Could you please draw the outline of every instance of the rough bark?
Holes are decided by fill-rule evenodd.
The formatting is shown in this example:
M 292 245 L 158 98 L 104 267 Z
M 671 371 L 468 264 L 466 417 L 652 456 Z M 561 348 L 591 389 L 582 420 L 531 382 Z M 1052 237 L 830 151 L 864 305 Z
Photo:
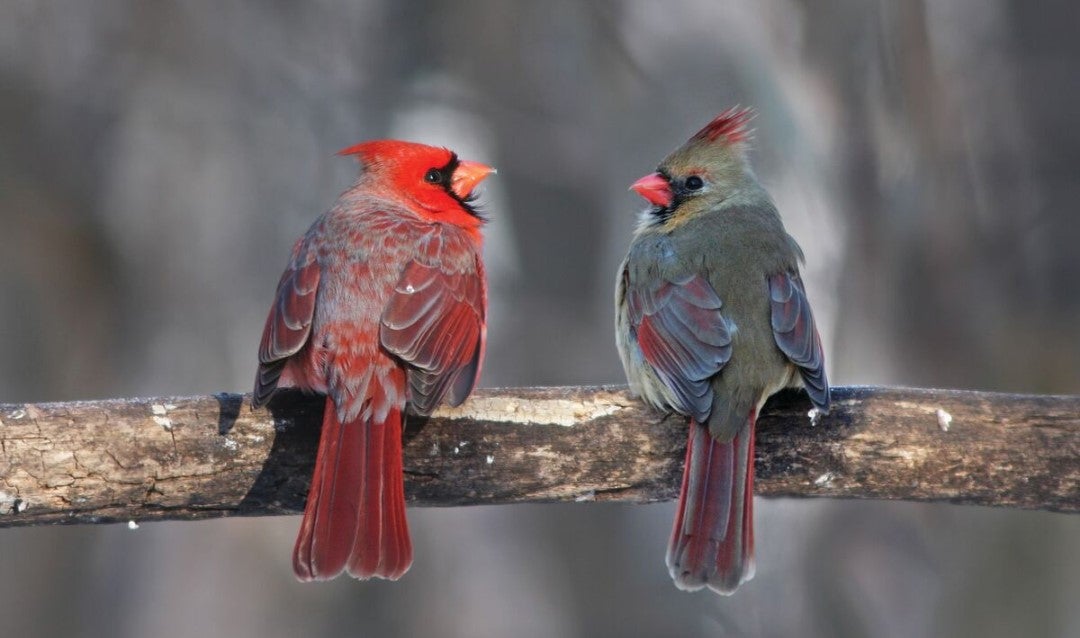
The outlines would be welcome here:
M 266 410 L 252 410 L 246 397 L 234 394 L 181 398 L 132 399 L 0 406 L 0 526 L 284 514 L 301 511 L 313 465 L 323 399 L 282 392 Z M 767 404 L 758 426 L 756 493 L 763 496 L 867 498 L 949 502 L 1074 512 L 1080 511 L 1080 397 L 1030 396 L 944 390 L 850 387 L 834 389 L 834 411 L 811 426 L 805 394 L 785 393 Z M 461 408 L 441 410 L 428 421 L 410 417 L 405 444 L 406 491 L 410 504 L 428 506 L 566 501 L 654 502 L 674 498 L 681 472 L 686 430 L 684 419 L 654 413 L 617 387 L 480 390 Z

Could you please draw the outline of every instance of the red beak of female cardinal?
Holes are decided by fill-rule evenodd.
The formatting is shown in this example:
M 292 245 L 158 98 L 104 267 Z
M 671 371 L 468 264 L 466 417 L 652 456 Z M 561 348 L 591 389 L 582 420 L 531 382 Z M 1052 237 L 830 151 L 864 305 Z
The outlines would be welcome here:
M 652 204 L 665 208 L 670 207 L 673 200 L 673 194 L 668 179 L 658 173 L 653 173 L 640 178 L 629 187 Z
M 495 168 L 473 161 L 461 160 L 454 169 L 451 185 L 451 189 L 459 198 L 464 199 L 468 198 L 476 186 L 487 176 L 496 172 Z

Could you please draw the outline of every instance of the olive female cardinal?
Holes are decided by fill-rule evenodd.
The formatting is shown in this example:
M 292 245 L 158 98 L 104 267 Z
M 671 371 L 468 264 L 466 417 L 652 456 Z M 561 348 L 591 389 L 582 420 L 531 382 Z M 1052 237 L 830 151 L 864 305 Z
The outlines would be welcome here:
M 657 170 L 630 186 L 652 205 L 643 215 L 616 281 L 617 346 L 631 389 L 655 407 L 690 416 L 690 431 L 680 496 L 666 561 L 677 587 L 691 592 L 705 586 L 727 595 L 753 576 L 752 496 L 754 467 L 754 427 L 758 412 L 769 396 L 785 387 L 805 385 L 813 404 L 823 412 L 828 410 L 829 394 L 821 345 L 797 266 L 803 252 L 786 232 L 775 207 L 753 174 L 746 157 L 751 111 L 731 109 L 721 114 L 661 162 Z
M 370 141 L 340 151 L 342 155 L 357 155 L 363 167 L 359 180 L 296 242 L 264 327 L 252 403 L 257 407 L 267 403 L 277 387 L 295 387 L 327 396 L 315 468 L 293 557 L 294 570 L 299 580 L 329 580 L 344 571 L 355 577 L 397 579 L 408 570 L 413 560 L 403 493 L 402 428 L 405 409 L 427 416 L 444 398 L 456 406 L 471 392 L 480 372 L 486 336 L 486 282 L 481 257 L 481 218 L 472 204 L 474 187 L 493 170 L 479 163 L 460 160 L 450 150 L 400 141 Z

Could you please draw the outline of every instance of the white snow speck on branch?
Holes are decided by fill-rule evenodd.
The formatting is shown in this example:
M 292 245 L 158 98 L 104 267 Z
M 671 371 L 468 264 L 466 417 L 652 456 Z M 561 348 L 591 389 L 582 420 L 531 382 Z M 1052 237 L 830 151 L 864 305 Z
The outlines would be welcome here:
M 937 421 L 940 429 L 944 432 L 948 432 L 953 418 L 950 413 L 940 408 L 937 408 L 936 413 Z

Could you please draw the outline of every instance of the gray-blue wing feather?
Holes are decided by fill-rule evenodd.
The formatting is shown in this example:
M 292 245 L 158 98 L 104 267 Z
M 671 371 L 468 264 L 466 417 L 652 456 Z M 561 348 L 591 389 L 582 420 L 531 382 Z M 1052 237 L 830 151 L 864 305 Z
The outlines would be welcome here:
M 822 346 L 803 284 L 797 273 L 780 273 L 769 277 L 769 290 L 771 306 L 771 323 L 776 343 L 780 349 L 798 368 L 812 402 L 820 410 L 827 411 L 830 403 L 829 387 L 825 371 Z
M 727 323 L 721 315 L 722 302 L 710 284 L 701 275 L 693 275 L 674 281 L 661 279 L 643 284 L 630 281 L 625 282 L 628 316 L 639 347 L 645 359 L 676 398 L 674 408 L 702 422 L 707 420 L 713 404 L 713 391 L 709 382 L 731 358 L 731 337 Z

